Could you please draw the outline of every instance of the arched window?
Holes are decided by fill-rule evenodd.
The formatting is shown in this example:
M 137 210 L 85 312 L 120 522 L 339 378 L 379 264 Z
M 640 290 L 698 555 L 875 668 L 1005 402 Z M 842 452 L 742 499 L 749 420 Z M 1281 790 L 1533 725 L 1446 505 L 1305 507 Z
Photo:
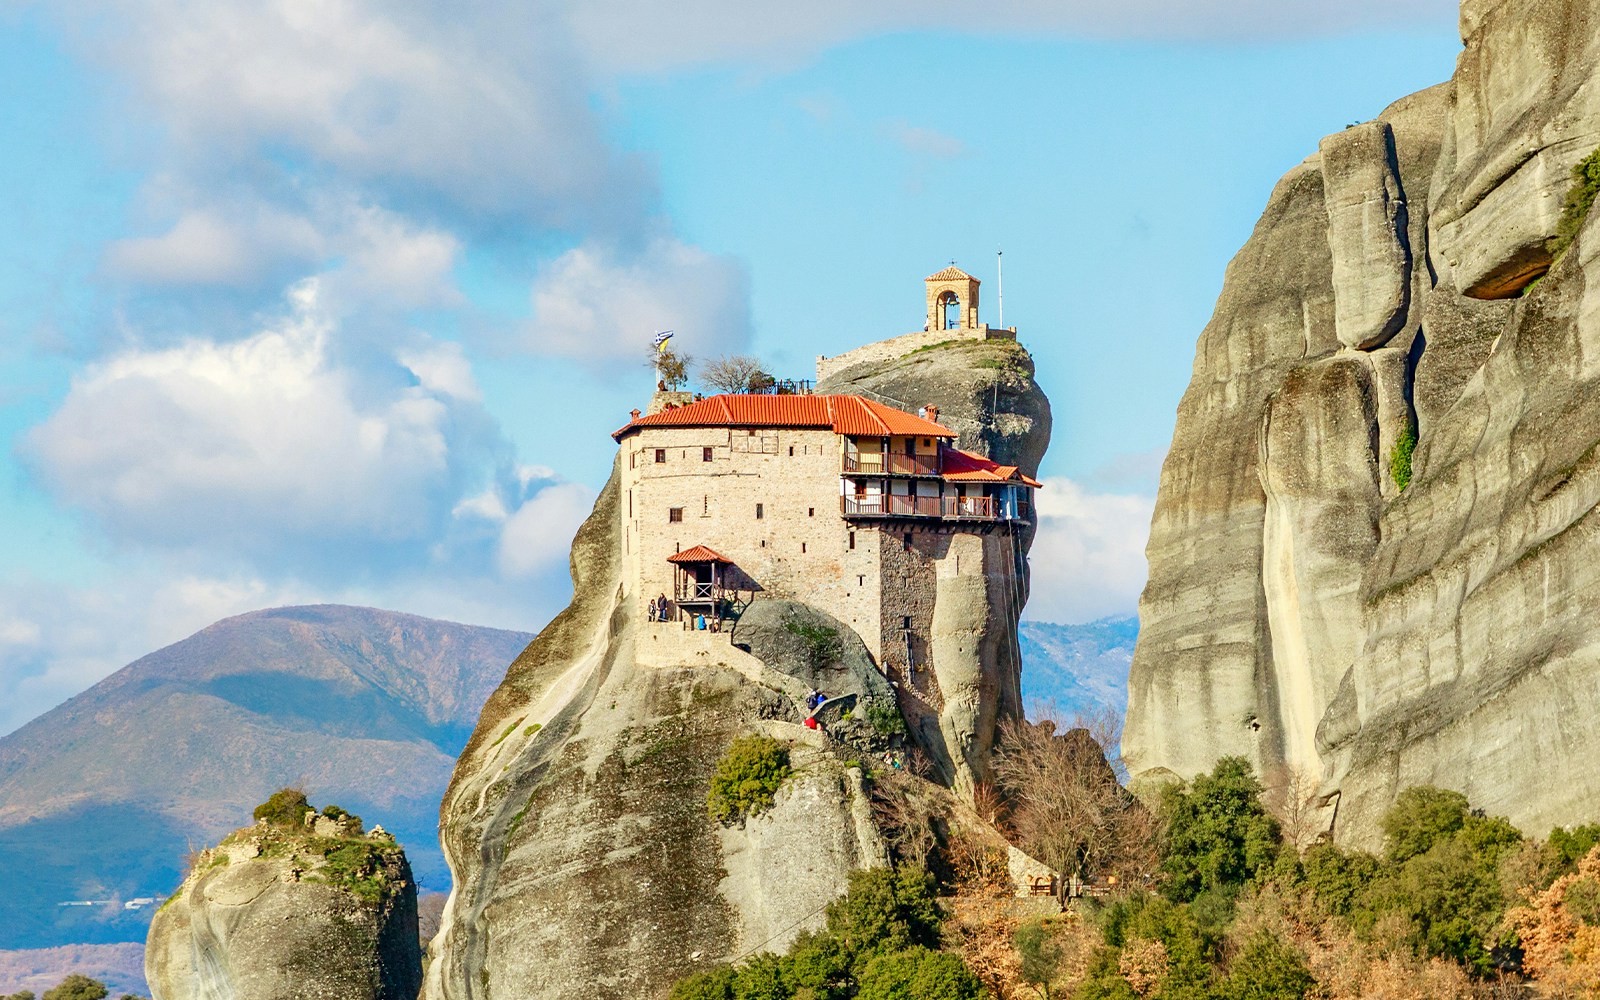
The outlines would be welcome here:
M 942 329 L 956 329 L 960 327 L 960 299 L 954 292 L 946 291 L 941 294 L 939 299 L 943 324 Z

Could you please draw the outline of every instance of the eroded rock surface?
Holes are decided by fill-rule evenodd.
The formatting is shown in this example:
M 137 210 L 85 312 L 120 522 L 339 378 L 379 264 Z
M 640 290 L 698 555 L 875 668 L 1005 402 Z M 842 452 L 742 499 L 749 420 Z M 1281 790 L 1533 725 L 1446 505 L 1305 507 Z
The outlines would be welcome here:
M 761 597 L 726 636 L 729 652 L 681 666 L 639 653 L 651 639 L 622 589 L 619 479 L 615 474 L 573 543 L 574 600 L 514 662 L 460 759 L 441 814 L 442 838 L 456 884 L 432 949 L 424 995 L 432 1000 L 656 997 L 681 977 L 756 948 L 779 949 L 801 931 L 822 926 L 825 904 L 844 892 L 849 871 L 884 861 L 884 846 L 854 764 L 900 740 L 916 740 L 952 785 L 984 765 L 996 718 L 1021 709 L 1014 630 L 1020 594 L 936 594 L 935 654 L 937 702 L 904 699 L 910 733 L 895 734 L 895 694 L 849 626 L 805 604 L 802 595 Z M 1033 382 L 1025 350 L 942 348 L 842 374 L 914 406 L 939 404 L 943 421 L 963 433 L 963 444 L 1033 471 L 1048 439 L 1048 404 Z M 706 814 L 709 777 L 732 740 L 756 731 L 787 744 L 795 770 L 770 810 L 734 827 L 721 827 Z M 805 694 L 813 687 L 841 697 L 821 713 L 827 736 L 802 727 Z M 824 387 L 824 391 L 851 392 L 853 383 Z
M 146 976 L 156 1000 L 414 1000 L 422 979 L 415 887 L 403 850 L 384 837 L 300 835 L 262 826 L 237 832 L 212 849 L 200 853 L 181 887 L 155 916 L 146 944 Z
M 1468 2 L 1461 17 L 1465 47 L 1452 81 L 1397 102 L 1372 122 L 1332 138 L 1280 182 L 1250 240 L 1229 267 L 1218 308 L 1199 341 L 1193 380 L 1182 402 L 1153 522 L 1123 751 L 1136 777 L 1193 776 L 1227 753 L 1245 755 L 1273 782 L 1299 772 L 1319 779 L 1321 814 L 1340 840 L 1373 844 L 1381 814 L 1404 786 L 1426 782 L 1456 789 L 1534 833 L 1589 818 L 1600 786 L 1600 736 L 1580 720 L 1600 690 L 1600 617 L 1594 553 L 1600 432 L 1600 243 L 1592 221 L 1553 270 L 1549 246 L 1575 163 L 1600 146 L 1600 2 L 1592 0 Z M 1419 438 L 1403 492 L 1391 461 L 1408 428 Z

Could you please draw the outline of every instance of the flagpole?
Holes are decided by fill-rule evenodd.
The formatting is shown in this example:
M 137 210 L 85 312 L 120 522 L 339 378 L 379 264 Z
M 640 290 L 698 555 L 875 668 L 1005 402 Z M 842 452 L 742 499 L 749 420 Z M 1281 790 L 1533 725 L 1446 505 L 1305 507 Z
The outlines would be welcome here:
M 997 250 L 997 283 L 998 327 L 1004 330 L 1003 313 L 1003 251 Z

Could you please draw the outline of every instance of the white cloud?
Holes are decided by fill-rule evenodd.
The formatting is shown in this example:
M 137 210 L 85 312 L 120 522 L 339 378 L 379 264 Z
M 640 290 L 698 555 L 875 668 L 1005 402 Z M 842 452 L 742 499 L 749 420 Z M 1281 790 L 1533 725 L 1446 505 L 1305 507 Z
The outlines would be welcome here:
M 585 80 L 548 5 L 504 2 L 461 7 L 369 0 L 121 0 L 94 5 L 69 0 L 53 8 L 99 61 L 124 72 L 133 97 L 159 114 L 175 151 L 191 174 L 225 174 L 234 162 L 261 168 L 260 155 L 334 171 L 402 194 L 416 192 L 482 218 L 510 214 L 560 224 L 634 214 L 651 190 L 643 168 L 608 142 Z
M 960 139 L 934 129 L 897 122 L 888 127 L 889 135 L 906 151 L 916 156 L 925 156 L 943 159 L 955 158 L 966 152 L 966 146 Z
M 978 8 L 962 0 L 879 0 L 873 3 L 832 0 L 787 5 L 735 3 L 728 0 L 684 0 L 667 6 L 651 0 L 610 0 L 604 3 L 573 3 L 571 20 L 582 47 L 596 66 L 613 73 L 647 73 L 711 62 L 755 64 L 805 59 L 832 45 L 890 32 L 930 31 L 1001 35 L 1153 40 L 1194 39 L 1228 41 L 1322 36 L 1350 31 L 1423 26 L 1454 27 L 1457 14 L 1457 0 L 1345 0 L 1336 4 L 1269 0 L 1020 0 Z M 951 59 L 960 58 L 959 44 L 951 42 Z
M 329 541 L 383 546 L 429 541 L 461 494 L 461 487 L 499 443 L 492 424 L 475 402 L 476 388 L 459 354 L 444 346 L 410 352 L 415 379 L 391 358 L 386 371 L 366 372 L 336 363 L 329 343 L 335 327 L 317 304 L 315 282 L 296 285 L 290 315 L 251 336 L 228 345 L 200 339 L 162 350 L 131 350 L 95 365 L 76 378 L 60 408 L 27 436 L 27 451 L 52 491 L 66 504 L 88 512 L 117 539 L 164 546 L 262 555 L 317 549 Z
M 541 490 L 507 517 L 503 526 L 498 549 L 498 565 L 503 575 L 515 579 L 527 579 L 566 564 L 574 534 L 591 510 L 595 497 L 593 491 L 583 485 L 567 483 L 549 486 Z
M 158 236 L 128 238 L 113 242 L 106 251 L 106 269 L 119 278 L 161 285 L 249 285 L 258 281 L 278 267 L 312 262 L 326 250 L 322 234 L 306 219 L 256 204 L 242 214 L 211 208 L 190 210 L 181 215 L 168 231 Z
M 1038 496 L 1039 529 L 1031 551 L 1031 590 L 1025 616 L 1032 620 L 1062 623 L 1082 623 L 1114 614 L 1133 614 L 1148 571 L 1144 554 L 1155 498 L 1147 495 L 1095 493 L 1066 478 L 1048 478 Z
M 742 264 L 733 258 L 715 255 L 667 237 L 657 237 L 636 253 L 617 252 L 597 245 L 584 245 L 564 253 L 538 276 L 532 292 L 534 322 L 524 346 L 529 350 L 578 358 L 587 362 L 642 366 L 653 331 L 674 329 L 677 348 L 701 358 L 742 349 L 751 334 L 748 277 Z

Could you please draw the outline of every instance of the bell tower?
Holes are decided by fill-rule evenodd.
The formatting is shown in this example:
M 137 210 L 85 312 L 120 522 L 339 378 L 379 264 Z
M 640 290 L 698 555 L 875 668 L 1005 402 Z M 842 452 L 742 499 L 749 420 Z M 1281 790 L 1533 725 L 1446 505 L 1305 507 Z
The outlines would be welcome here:
M 926 278 L 927 331 L 951 330 L 972 330 L 978 327 L 979 280 L 953 264 Z

